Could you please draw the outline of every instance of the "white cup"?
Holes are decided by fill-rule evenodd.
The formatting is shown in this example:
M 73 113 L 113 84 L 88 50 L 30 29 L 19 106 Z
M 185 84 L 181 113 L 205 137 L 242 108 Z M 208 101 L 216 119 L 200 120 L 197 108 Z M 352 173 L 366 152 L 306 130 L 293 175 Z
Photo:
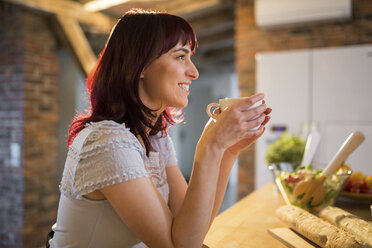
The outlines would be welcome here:
M 228 108 L 228 107 L 237 103 L 243 100 L 249 98 L 247 97 L 237 97 L 235 98 L 229 98 L 219 99 L 219 103 L 211 103 L 207 106 L 206 111 L 209 117 L 214 118 L 219 114 L 217 113 L 213 114 L 212 115 L 211 110 L 213 107 L 220 108 L 221 112 Z M 246 109 L 248 110 L 256 107 L 262 104 L 262 100 L 257 102 L 248 108 Z M 256 127 L 251 129 L 252 130 L 257 130 L 260 126 L 260 125 Z M 254 117 L 253 116 L 252 120 L 260 116 L 258 115 Z

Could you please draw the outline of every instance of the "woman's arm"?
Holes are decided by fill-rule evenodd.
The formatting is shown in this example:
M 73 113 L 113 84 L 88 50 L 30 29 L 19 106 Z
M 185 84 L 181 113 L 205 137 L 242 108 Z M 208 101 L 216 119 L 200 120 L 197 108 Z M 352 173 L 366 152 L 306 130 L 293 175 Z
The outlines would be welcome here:
M 220 170 L 213 210 L 210 225 L 212 224 L 214 218 L 217 214 L 219 210 L 223 200 L 228 182 L 231 170 L 238 156 L 239 151 L 245 148 L 250 145 L 256 140 L 264 133 L 264 128 L 258 136 L 244 140 L 239 142 L 233 146 L 225 150 L 224 154 L 222 158 L 220 166 Z M 168 184 L 170 189 L 169 206 L 173 214 L 176 215 L 183 202 L 187 189 L 187 184 L 182 174 L 177 165 L 173 165 L 166 168 Z M 270 119 L 270 116 L 266 116 L 265 122 L 260 125 L 264 126 Z M 268 108 L 264 115 L 268 115 L 272 110 Z
M 237 157 L 237 155 L 233 154 L 227 150 L 225 150 L 222 160 L 221 159 L 220 171 L 217 188 L 215 197 L 214 206 L 211 217 L 210 226 L 212 225 L 213 221 L 217 214 L 219 210 L 223 200 L 227 186 L 229 179 L 230 174 L 233 166 Z
M 210 145 L 204 147 L 202 143 L 199 142 L 197 146 L 194 164 L 188 188 L 183 202 L 174 220 L 172 230 L 175 244 L 183 244 L 187 247 L 201 247 L 203 241 L 208 229 L 214 204 L 219 173 L 219 165 L 222 158 L 223 150 L 222 150 L 216 146 Z
M 168 181 L 169 189 L 169 200 L 168 205 L 174 217 L 178 214 L 179 210 L 181 207 L 185 197 L 187 190 L 188 186 L 186 181 L 179 168 L 177 165 L 173 165 L 166 167 L 167 183 Z
M 236 143 L 227 149 L 225 151 L 221 160 L 220 166 L 220 170 L 217 185 L 213 208 L 209 227 L 212 223 L 214 218 L 217 214 L 219 210 L 224 197 L 230 174 L 231 170 L 240 151 L 253 143 L 264 133 L 265 129 L 264 127 L 271 118 L 267 115 L 271 113 L 271 108 L 266 108 L 265 105 L 263 107 L 264 111 L 257 109 L 258 113 L 261 113 L 261 117 L 256 121 L 260 122 L 262 121 L 260 128 L 256 131 L 251 132 L 251 134 L 244 138 L 240 140 Z M 170 207 L 173 213 L 178 211 L 178 206 L 182 206 L 181 205 L 183 201 L 183 195 L 185 195 L 181 193 L 187 191 L 187 186 L 185 181 L 182 175 L 177 166 L 172 166 L 167 171 L 168 180 L 170 187 L 171 194 L 170 195 Z M 180 192 L 180 194 L 175 194 L 175 192 Z M 262 102 L 265 104 L 265 101 Z M 183 180 L 179 179 L 182 178 Z
M 221 161 L 219 178 L 215 200 L 215 202 L 210 225 L 212 224 L 213 220 L 217 214 L 219 210 L 223 200 L 228 182 L 231 170 L 241 150 L 246 148 L 255 142 L 259 138 L 261 137 L 265 130 L 264 126 L 267 124 L 270 119 L 270 116 L 268 116 L 272 110 L 271 108 L 267 108 L 264 112 L 265 118 L 258 131 L 259 131 L 256 136 L 252 136 L 241 140 L 232 146 L 225 150 L 223 157 Z M 265 104 L 265 101 L 262 102 Z
M 264 122 L 265 117 L 260 117 L 255 120 L 250 120 L 255 116 L 260 115 L 266 110 L 266 105 L 247 111 L 247 108 L 263 98 L 263 94 L 258 94 L 222 112 L 216 119 L 208 122 L 196 147 L 193 169 L 189 185 L 182 203 L 180 207 L 172 213 L 149 178 L 140 178 L 105 187 L 101 191 L 127 226 L 144 242 L 150 247 L 201 247 L 203 241 L 211 221 L 213 212 L 215 208 L 216 193 L 219 187 L 220 168 L 222 157 L 226 149 L 243 139 L 257 137 L 262 130 L 251 131 L 250 129 Z
M 108 200 L 125 224 L 146 244 L 150 247 L 201 247 L 204 238 L 208 229 L 212 211 L 219 171 L 219 166 L 222 155 L 220 148 L 207 144 L 203 147 L 199 146 L 197 150 L 200 156 L 196 156 L 192 176 L 183 202 L 176 216 L 173 215 L 149 178 L 139 178 L 106 187 L 100 190 Z

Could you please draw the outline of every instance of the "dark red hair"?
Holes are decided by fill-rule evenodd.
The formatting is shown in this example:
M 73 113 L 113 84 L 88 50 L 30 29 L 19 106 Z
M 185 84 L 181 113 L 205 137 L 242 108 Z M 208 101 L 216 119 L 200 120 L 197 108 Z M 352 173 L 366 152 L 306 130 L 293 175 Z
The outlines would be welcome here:
M 154 125 L 152 120 L 156 116 L 154 110 L 145 106 L 139 96 L 139 83 L 140 75 L 144 68 L 157 58 L 167 52 L 181 41 L 184 45 L 189 44 L 193 53 L 197 45 L 195 33 L 189 23 L 180 17 L 166 13 L 132 9 L 123 15 L 114 27 L 106 44 L 94 68 L 87 79 L 87 88 L 90 98 L 90 108 L 88 114 L 81 114 L 75 117 L 70 127 L 67 144 L 71 145 L 75 137 L 84 127 L 86 123 L 107 120 L 112 120 L 118 123 L 124 123 L 134 135 L 139 135 L 143 140 L 148 156 L 151 146 L 146 129 L 151 128 L 149 136 L 157 134 L 160 130 L 166 135 L 169 126 L 176 123 L 175 113 L 180 113 L 171 108 L 165 109 Z

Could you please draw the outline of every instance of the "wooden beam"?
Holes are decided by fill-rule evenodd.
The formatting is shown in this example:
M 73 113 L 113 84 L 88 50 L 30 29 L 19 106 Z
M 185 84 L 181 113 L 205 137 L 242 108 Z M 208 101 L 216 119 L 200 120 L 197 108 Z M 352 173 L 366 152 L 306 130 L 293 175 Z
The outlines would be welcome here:
M 230 9 L 234 9 L 234 7 L 233 5 L 223 4 L 214 4 L 216 5 L 210 6 L 207 8 L 198 9 L 188 13 L 182 13 L 182 17 L 186 19 L 187 21 L 192 22 L 196 20 L 205 18 L 206 16 L 215 15 L 216 13 L 220 13 L 222 11 L 230 11 Z
M 220 1 L 218 0 L 208 0 L 204 1 L 196 1 L 192 3 L 186 4 L 183 8 L 177 9 L 179 8 L 174 9 L 174 13 L 177 14 L 182 15 L 186 15 L 195 11 L 199 11 L 203 9 L 207 9 L 212 7 L 220 3 Z
M 154 4 L 154 9 L 163 10 L 165 10 L 170 13 L 179 15 L 183 16 L 195 11 L 200 11 L 198 10 L 209 8 L 214 6 L 220 4 L 220 0 L 192 0 L 194 1 L 186 0 L 176 0 L 178 1 L 172 0 L 174 1 L 169 1 L 163 4 Z
M 107 9 L 115 6 L 120 5 L 129 1 L 130 0 L 93 0 L 84 4 L 84 8 L 88 10 L 89 11 L 99 11 Z
M 63 16 L 63 17 L 71 19 L 75 19 L 84 24 L 94 26 L 97 31 L 105 33 L 110 33 L 112 28 L 115 24 L 116 20 L 113 19 L 104 14 L 96 12 L 90 12 L 84 9 L 84 6 L 80 3 L 67 0 L 5 0 L 5 1 L 16 4 L 20 5 L 40 11 L 55 15 Z
M 130 0 L 93 0 L 89 1 L 79 1 L 84 3 L 84 7 L 86 10 L 93 11 L 100 11 L 104 10 L 121 5 L 131 2 L 130 3 L 136 4 L 141 3 L 147 3 L 154 4 L 157 2 L 164 2 L 167 0 L 134 0 L 136 1 Z
M 74 57 L 77 61 L 85 76 L 87 76 L 95 64 L 97 59 L 92 50 L 86 37 L 77 21 L 71 18 L 61 15 L 57 15 L 56 17 L 61 28 L 62 34 L 63 35 L 62 39 L 68 43 L 68 46 Z

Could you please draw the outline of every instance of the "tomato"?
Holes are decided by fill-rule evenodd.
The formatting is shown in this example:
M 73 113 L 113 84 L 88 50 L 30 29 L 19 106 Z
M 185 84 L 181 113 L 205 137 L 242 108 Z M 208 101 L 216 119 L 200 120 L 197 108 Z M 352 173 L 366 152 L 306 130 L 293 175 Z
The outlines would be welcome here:
M 366 182 L 362 182 L 364 183 L 360 184 L 359 189 L 360 189 L 360 193 L 364 193 L 368 194 L 369 192 L 369 184 Z
M 353 181 L 355 184 L 359 185 L 363 183 L 364 182 L 364 178 L 365 178 L 364 174 L 361 172 L 355 171 L 357 172 L 354 172 L 350 175 L 349 180 Z
M 354 183 L 352 181 L 348 180 L 344 188 L 344 191 L 346 191 L 350 192 L 352 187 L 353 187 Z
M 349 192 L 367 194 L 372 194 L 372 175 L 365 176 L 362 172 L 360 172 L 356 171 L 351 174 L 346 184 L 345 185 L 343 190 Z M 347 168 L 346 165 L 344 168 L 348 169 Z M 343 169 L 341 166 L 340 170 Z

